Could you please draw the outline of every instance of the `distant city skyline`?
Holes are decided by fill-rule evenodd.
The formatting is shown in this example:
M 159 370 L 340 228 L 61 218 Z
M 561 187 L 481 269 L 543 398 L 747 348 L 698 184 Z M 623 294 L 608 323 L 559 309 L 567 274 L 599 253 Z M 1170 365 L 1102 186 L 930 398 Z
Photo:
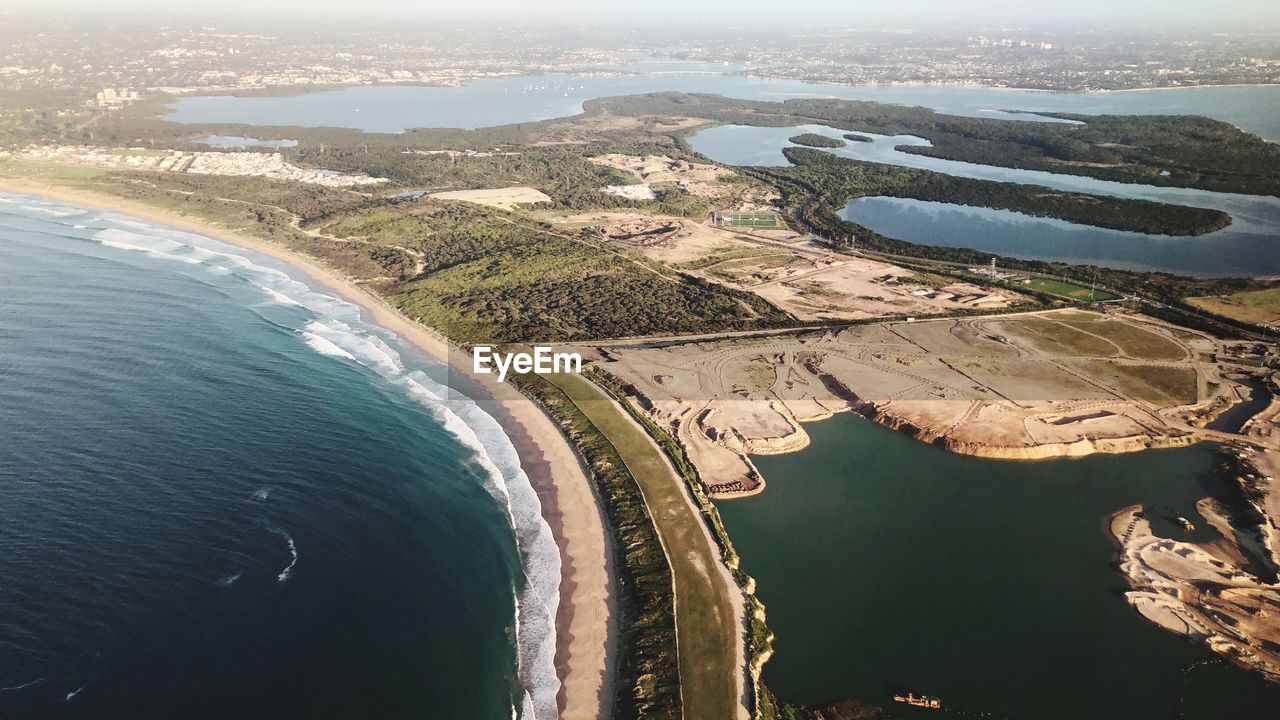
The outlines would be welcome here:
M 204 6 L 182 7 L 160 0 L 10 0 L 4 4 L 8 9 L 57 13 L 147 12 L 158 15 L 219 15 L 303 13 L 311 17 L 360 15 L 364 16 L 491 20 L 554 21 L 566 18 L 594 21 L 685 18 L 715 19 L 744 23 L 791 18 L 799 23 L 828 22 L 879 24 L 893 22 L 977 24 L 996 22 L 1065 22 L 1106 26 L 1121 22 L 1166 23 L 1203 22 L 1226 25 L 1262 22 L 1280 22 L 1280 4 L 1269 0 L 1221 0 L 1211 3 L 1200 0 L 1134 0 L 1122 3 L 1105 0 L 1041 3 L 1012 0 L 908 0 L 891 3 L 852 3 L 839 0 L 793 0 L 783 3 L 771 0 L 649 0 L 641 5 L 597 0 L 488 0 L 465 4 L 410 3 L 399 0 L 364 0 L 358 3 L 335 0 L 222 0 L 213 11 Z

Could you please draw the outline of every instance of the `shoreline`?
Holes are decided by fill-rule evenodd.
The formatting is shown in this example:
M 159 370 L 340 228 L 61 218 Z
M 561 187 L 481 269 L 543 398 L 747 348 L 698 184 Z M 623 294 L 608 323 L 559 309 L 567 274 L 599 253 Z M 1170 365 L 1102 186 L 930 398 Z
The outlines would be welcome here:
M 613 573 L 604 527 L 603 511 L 576 453 L 558 427 L 535 404 L 510 385 L 470 376 L 470 356 L 451 346 L 441 334 L 410 319 L 355 282 L 317 260 L 280 245 L 200 219 L 108 195 L 11 178 L 0 178 L 0 191 L 42 198 L 126 215 L 185 232 L 203 236 L 283 262 L 319 288 L 359 307 L 365 320 L 399 337 L 407 346 L 457 370 L 457 375 L 467 379 L 465 395 L 498 421 L 519 456 L 521 465 L 540 500 L 542 519 L 549 525 L 561 558 L 554 664 L 560 685 L 557 701 L 561 718 L 591 720 L 607 715 L 612 691 L 610 680 L 615 660 L 611 649 L 616 619 Z
M 231 87 L 193 88 L 188 92 L 164 94 L 156 119 L 163 119 L 175 111 L 172 105 L 178 100 L 189 97 L 290 97 L 359 88 L 385 86 L 451 88 L 468 87 L 480 82 L 518 78 L 561 77 L 639 77 L 675 75 L 704 75 L 753 78 L 794 82 L 808 85 L 858 88 L 943 87 L 982 89 L 1002 92 L 1086 95 L 1223 88 L 1259 88 L 1280 87 L 1280 82 L 1209 83 L 1197 85 L 1172 85 L 1144 87 L 1063 89 L 992 84 L 972 81 L 939 81 L 892 80 L 853 82 L 819 79 L 806 79 L 767 74 L 768 66 L 734 71 L 667 72 L 614 70 L 594 71 L 588 68 L 575 69 L 555 67 L 517 72 L 509 75 L 472 77 L 455 83 L 410 80 L 382 82 L 374 81 L 356 83 L 279 85 L 256 87 Z M 572 116 L 561 116 L 546 120 L 562 120 Z M 221 123 L 192 123 L 197 124 L 225 124 Z M 343 128 L 365 132 L 356 128 Z M 585 102 L 600 98 L 588 98 Z

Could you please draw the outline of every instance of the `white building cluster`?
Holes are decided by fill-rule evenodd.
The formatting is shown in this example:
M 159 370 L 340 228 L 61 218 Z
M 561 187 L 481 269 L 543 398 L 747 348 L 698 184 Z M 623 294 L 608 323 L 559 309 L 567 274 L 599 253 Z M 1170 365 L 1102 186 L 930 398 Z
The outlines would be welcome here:
M 352 174 L 343 174 L 328 170 L 298 167 L 284 161 L 280 153 L 239 152 L 190 152 L 175 150 L 152 151 L 141 148 L 118 149 L 86 146 L 33 146 L 17 153 L 17 158 L 68 163 L 108 168 L 131 169 L 210 175 L 255 177 L 335 187 L 357 187 L 385 183 L 388 179 Z
M 136 89 L 128 88 L 105 88 L 97 93 L 94 99 L 94 104 L 101 108 L 118 108 L 141 99 L 139 93 Z

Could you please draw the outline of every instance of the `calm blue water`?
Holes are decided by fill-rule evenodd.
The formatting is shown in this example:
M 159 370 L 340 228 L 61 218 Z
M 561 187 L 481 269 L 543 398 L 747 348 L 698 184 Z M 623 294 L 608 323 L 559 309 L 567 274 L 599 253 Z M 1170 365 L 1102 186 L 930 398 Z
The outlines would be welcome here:
M 950 114 L 978 117 L 1002 117 L 1013 120 L 1035 119 L 1021 113 L 1007 114 L 1000 111 L 1085 113 L 1090 114 L 1201 114 L 1231 123 L 1273 140 L 1280 140 L 1280 87 L 1235 87 L 1086 94 L 1007 90 L 970 86 L 891 85 L 849 86 L 717 74 L 720 66 L 682 63 L 635 63 L 611 68 L 648 74 L 604 77 L 561 75 L 480 80 L 461 87 L 367 86 L 282 97 L 188 96 L 176 100 L 167 119 L 179 122 L 348 127 L 375 132 L 398 132 L 421 127 L 486 127 L 575 115 L 590 98 L 665 91 L 712 93 L 734 98 L 775 101 L 791 98 L 842 98 L 928 107 Z
M 218 149 L 244 149 L 254 147 L 269 147 L 279 149 L 294 147 L 298 144 L 296 140 L 288 139 L 262 139 L 250 137 L 237 136 L 210 135 L 190 141 L 196 144 L 206 145 Z
M 1158 269 L 1190 275 L 1227 276 L 1265 275 L 1280 272 L 1280 259 L 1265 238 L 1242 238 L 1232 233 L 1213 233 L 1203 237 L 1174 237 L 1110 230 L 1014 212 L 920 200 L 884 197 L 867 197 L 851 200 L 839 215 L 889 237 L 909 239 L 924 244 L 951 247 L 977 248 L 1006 256 L 1083 264 L 1103 262 L 1110 267 L 1140 271 Z
M 559 576 L 557 555 L 509 442 L 477 406 L 455 395 L 440 401 L 428 360 L 397 351 L 397 342 L 363 323 L 354 307 L 307 287 L 269 260 L 201 238 L 111 214 L 0 194 L 0 671 L 0 718 L 511 718 L 513 705 L 541 718 L 554 716 L 551 631 Z
M 1085 94 L 1008 90 L 969 86 L 844 86 L 721 75 L 726 68 L 702 64 L 636 62 L 611 68 L 646 74 L 610 77 L 561 75 L 484 80 L 459 87 L 369 86 L 283 97 L 200 96 L 179 98 L 167 118 L 178 122 L 349 127 L 392 134 L 416 127 L 483 127 L 569 116 L 581 111 L 583 101 L 600 97 L 662 91 L 714 93 L 736 98 L 777 101 L 788 98 L 834 97 L 929 107 L 949 114 L 1017 120 L 1046 120 L 1027 113 L 1042 112 L 1203 115 L 1231 123 L 1272 140 L 1280 140 L 1280 87 L 1228 87 Z M 1279 274 L 1280 266 L 1280 200 L 1178 188 L 1166 188 L 943 160 L 898 151 L 903 145 L 927 145 L 929 141 L 913 136 L 876 136 L 873 143 L 854 143 L 831 151 L 842 156 L 937 171 L 958 176 L 1041 185 L 1051 188 L 1220 209 L 1232 214 L 1233 226 L 1200 239 L 1172 238 L 1059 225 L 1047 220 L 1029 226 L 1022 218 L 962 211 L 906 219 L 903 206 L 862 204 L 845 209 L 845 217 L 884 234 L 923 244 L 966 247 L 1031 259 L 1067 260 L 1135 270 L 1159 270 L 1203 276 Z M 785 165 L 781 151 L 791 136 L 803 131 L 839 136 L 843 132 L 821 126 L 766 128 L 718 126 L 690 137 L 694 149 L 722 163 L 741 165 Z
M 822 150 L 842 157 L 929 170 L 962 177 L 1042 186 L 1062 190 L 1218 209 L 1231 214 L 1233 224 L 1217 232 L 1195 237 L 1173 237 L 1106 230 L 1054 220 L 1044 220 L 1010 212 L 918 201 L 856 200 L 845 207 L 841 216 L 888 236 L 929 245 L 965 247 L 1031 259 L 1053 259 L 1138 270 L 1161 270 L 1200 276 L 1251 275 L 1266 276 L 1280 272 L 1280 198 L 1114 182 L 1085 177 L 974 164 L 911 154 L 897 149 L 904 146 L 927 146 L 929 141 L 913 136 L 889 136 L 868 134 L 873 142 L 848 142 L 846 147 Z M 846 131 L 819 125 L 778 128 L 724 125 L 707 129 L 690 136 L 690 144 L 696 151 L 719 162 L 736 165 L 783 166 L 788 163 L 781 149 L 795 146 L 788 138 L 804 131 L 840 138 Z

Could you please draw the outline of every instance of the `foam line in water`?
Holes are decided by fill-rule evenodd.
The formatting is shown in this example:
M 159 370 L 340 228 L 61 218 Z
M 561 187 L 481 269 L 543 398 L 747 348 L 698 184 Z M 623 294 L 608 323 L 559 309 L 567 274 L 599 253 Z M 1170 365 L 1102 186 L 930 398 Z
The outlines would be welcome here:
M 8 692 L 21 690 L 46 681 L 48 677 L 41 677 L 23 684 L 14 686 L 0 688 L 0 692 Z
M 549 527 L 541 515 L 541 505 L 514 448 L 497 421 L 474 402 L 445 387 L 425 373 L 405 367 L 396 351 L 371 331 L 334 318 L 308 322 L 306 332 L 329 343 L 394 384 L 431 411 L 447 431 L 474 452 L 474 460 L 486 478 L 485 487 L 505 508 L 523 559 L 526 582 L 516 598 L 516 630 L 518 674 L 526 693 L 521 700 L 520 717 L 539 719 L 557 717 L 556 695 L 560 684 L 554 669 L 555 635 L 554 621 L 559 603 L 560 556 Z
M 299 557 L 299 553 L 294 538 L 286 531 L 274 525 L 267 525 L 269 531 L 285 539 L 287 543 L 291 556 L 291 562 L 277 574 L 277 583 L 282 583 L 288 580 L 297 564 Z
M 331 341 L 323 337 L 312 332 L 304 331 L 302 335 L 308 346 L 320 353 L 326 355 L 356 361 L 354 356 Z
M 308 347 L 323 354 L 362 365 L 405 392 L 406 396 L 428 409 L 444 428 L 473 453 L 473 460 L 483 472 L 485 487 L 506 511 L 523 562 L 525 581 L 515 601 L 517 671 L 522 690 L 519 717 L 537 720 L 553 720 L 558 714 L 556 698 L 560 685 L 554 666 L 556 613 L 559 605 L 560 555 L 548 524 L 541 514 L 541 503 L 521 465 L 515 448 L 497 421 L 471 400 L 443 386 L 424 372 L 406 367 L 399 353 L 380 336 L 381 330 L 364 322 L 358 306 L 317 290 L 273 266 L 275 261 L 207 237 L 153 225 L 126 216 L 104 213 L 93 221 L 107 225 L 94 234 L 91 240 L 119 250 L 136 252 L 236 278 L 257 291 L 266 299 L 283 306 L 295 306 L 304 311 L 291 316 L 287 323 Z M 299 554 L 291 536 L 275 528 L 288 541 L 293 561 L 277 576 L 280 583 L 286 581 L 296 566 Z M 50 207 L 72 208 L 54 203 Z

